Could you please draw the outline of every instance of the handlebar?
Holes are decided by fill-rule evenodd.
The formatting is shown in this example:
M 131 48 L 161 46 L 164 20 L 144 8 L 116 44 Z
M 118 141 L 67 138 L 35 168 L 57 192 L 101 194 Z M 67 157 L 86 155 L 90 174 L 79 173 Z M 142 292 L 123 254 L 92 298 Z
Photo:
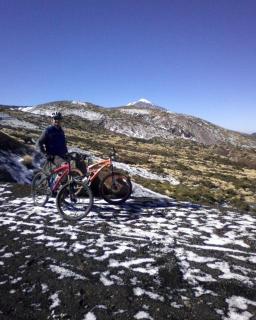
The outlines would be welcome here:
M 73 160 L 75 161 L 80 160 L 84 160 L 88 158 L 89 156 L 85 154 L 81 154 L 73 151 L 74 152 L 71 152 L 65 155 L 65 160 L 69 161 Z

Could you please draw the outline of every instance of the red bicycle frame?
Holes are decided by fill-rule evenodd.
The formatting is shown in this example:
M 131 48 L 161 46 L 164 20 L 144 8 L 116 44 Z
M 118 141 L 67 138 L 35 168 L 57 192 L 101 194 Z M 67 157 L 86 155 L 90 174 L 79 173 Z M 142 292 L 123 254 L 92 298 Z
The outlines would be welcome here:
M 56 168 L 51 171 L 50 176 L 53 176 L 51 175 L 56 174 L 57 176 L 51 189 L 52 189 L 53 192 L 57 191 L 61 183 L 61 182 L 65 176 L 68 176 L 71 170 L 71 168 L 70 163 L 63 163 L 62 165 Z

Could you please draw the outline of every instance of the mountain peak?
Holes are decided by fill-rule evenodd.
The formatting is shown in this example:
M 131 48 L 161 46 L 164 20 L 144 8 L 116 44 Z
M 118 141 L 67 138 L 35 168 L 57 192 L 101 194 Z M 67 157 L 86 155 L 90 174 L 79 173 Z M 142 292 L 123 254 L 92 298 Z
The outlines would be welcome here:
M 166 109 L 157 105 L 156 105 L 150 101 L 146 99 L 142 98 L 137 101 L 130 103 L 127 104 L 127 107 L 134 107 L 138 109 L 151 109 L 155 110 L 155 109 L 163 111 L 166 111 Z
M 141 104 L 148 104 L 152 106 L 153 106 L 153 103 L 146 99 L 142 98 L 137 101 L 133 102 L 127 104 L 127 106 L 131 106 Z

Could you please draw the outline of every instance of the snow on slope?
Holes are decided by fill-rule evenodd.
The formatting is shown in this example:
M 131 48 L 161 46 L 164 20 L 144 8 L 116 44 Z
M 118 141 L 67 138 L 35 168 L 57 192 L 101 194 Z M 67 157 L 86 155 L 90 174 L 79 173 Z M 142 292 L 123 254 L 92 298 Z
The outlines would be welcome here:
M 55 111 L 61 112 L 64 116 L 67 115 L 74 115 L 92 121 L 96 121 L 100 120 L 104 117 L 103 116 L 100 112 L 96 112 L 92 110 L 86 109 L 87 105 L 88 104 L 76 101 L 72 101 L 71 103 L 71 107 L 70 108 L 64 107 L 58 105 L 56 106 L 55 104 L 43 106 L 43 105 L 36 106 L 25 108 L 22 109 L 22 111 L 31 113 L 41 115 L 51 116 L 53 112 L 57 112 Z
M 224 143 L 230 143 L 234 145 L 240 145 L 244 147 L 255 148 L 256 145 L 255 140 L 245 135 L 225 129 L 199 118 L 179 113 L 171 112 L 164 108 L 156 105 L 145 99 L 141 99 L 118 108 L 101 108 L 89 103 L 75 101 L 69 101 L 55 102 L 22 109 L 24 111 L 31 112 L 35 114 L 42 114 L 50 116 L 55 111 L 60 111 L 65 115 L 75 115 L 91 121 L 99 121 L 104 128 L 114 132 L 137 138 L 148 139 L 158 137 L 165 140 L 175 139 L 176 138 L 195 141 L 208 145 Z
M 7 171 L 12 177 L 16 181 L 21 184 L 26 183 L 24 184 L 30 183 L 33 174 L 32 170 L 27 169 L 22 163 L 22 158 L 10 152 L 4 151 L 0 151 L 0 169 Z M 163 177 L 159 175 L 154 174 L 144 169 L 118 162 L 114 162 L 114 166 L 118 169 L 126 170 L 131 177 L 135 175 L 140 176 L 147 179 L 161 181 L 166 181 L 174 185 L 179 183 L 177 180 L 169 176 L 167 177 Z M 134 191 L 133 192 L 135 196 L 163 197 L 162 195 L 145 188 L 135 183 L 133 186 Z M 81 152 L 81 149 L 77 148 L 70 148 L 69 152 Z M 95 162 L 101 159 L 100 158 L 92 156 L 92 160 Z
M 124 113 L 131 114 L 142 114 L 140 115 L 150 114 L 151 112 L 150 110 L 142 109 L 137 108 L 129 109 L 120 108 L 119 110 Z
M 8 115 L 4 118 L 0 119 L 0 125 L 9 126 L 16 128 L 22 128 L 35 130 L 38 129 L 38 126 L 35 125 L 26 121 L 23 121 L 13 117 L 11 117 Z
M 7 171 L 15 181 L 19 183 L 24 184 L 30 183 L 33 174 L 32 170 L 28 170 L 21 162 L 21 157 L 11 152 L 5 151 L 1 151 L 0 149 L 0 169 L 4 171 Z
M 132 176 L 136 176 L 136 175 L 150 180 L 165 181 L 166 181 L 173 185 L 178 185 L 179 183 L 179 181 L 174 178 L 170 176 L 165 176 L 167 177 L 161 176 L 162 175 L 152 173 L 145 169 L 133 166 L 131 166 L 127 164 L 118 162 L 114 162 L 114 166 L 120 169 L 127 171 Z
M 178 203 L 167 200 L 161 205 L 153 199 L 142 202 L 132 198 L 123 206 L 110 205 L 101 200 L 96 200 L 94 208 L 88 216 L 75 224 L 66 223 L 58 214 L 53 199 L 43 208 L 34 206 L 30 198 L 18 198 L 6 201 L 9 191 L 8 185 L 1 185 L 0 231 L 16 239 L 16 248 L 4 242 L 0 249 L 0 265 L 2 269 L 0 276 L 0 290 L 5 291 L 6 302 L 8 306 L 15 301 L 15 296 L 34 301 L 31 297 L 38 297 L 36 307 L 26 304 L 26 311 L 33 310 L 36 316 L 43 312 L 51 318 L 59 318 L 69 311 L 69 306 L 76 305 L 77 319 L 89 319 L 114 318 L 120 313 L 122 319 L 163 319 L 167 319 L 164 309 L 169 314 L 175 314 L 178 319 L 188 319 L 191 314 L 200 315 L 200 319 L 245 320 L 253 319 L 256 312 L 256 254 L 255 250 L 256 228 L 256 218 L 249 215 L 228 211 L 223 214 L 215 209 L 192 205 L 187 203 Z M 86 309 L 77 308 L 83 287 L 86 287 Z M 27 280 L 36 271 L 37 282 Z
M 127 104 L 127 106 L 132 106 L 137 104 L 138 103 L 143 103 L 151 105 L 153 105 L 151 101 L 150 101 L 146 99 L 142 98 L 137 101 L 132 102 Z

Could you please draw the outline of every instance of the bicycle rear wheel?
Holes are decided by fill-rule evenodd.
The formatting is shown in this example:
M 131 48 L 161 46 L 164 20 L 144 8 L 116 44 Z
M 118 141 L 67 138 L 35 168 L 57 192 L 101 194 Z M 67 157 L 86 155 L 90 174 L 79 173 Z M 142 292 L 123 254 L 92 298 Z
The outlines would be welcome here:
M 106 201 L 111 204 L 119 204 L 125 202 L 130 196 L 132 192 L 132 185 L 130 180 L 129 177 L 117 172 L 113 172 L 104 177 L 100 184 L 100 187 L 99 187 L 102 198 Z
M 46 174 L 44 172 L 40 171 L 38 172 L 37 172 L 32 181 L 31 188 L 31 192 L 34 204 L 35 205 L 40 206 L 44 206 L 47 202 L 51 194 L 51 192 Z
M 93 196 L 91 190 L 87 184 L 77 180 L 72 180 L 64 185 L 60 190 L 56 198 L 56 203 L 58 210 L 60 214 L 64 219 L 72 221 L 76 221 L 81 219 L 85 217 L 90 211 L 93 205 Z

